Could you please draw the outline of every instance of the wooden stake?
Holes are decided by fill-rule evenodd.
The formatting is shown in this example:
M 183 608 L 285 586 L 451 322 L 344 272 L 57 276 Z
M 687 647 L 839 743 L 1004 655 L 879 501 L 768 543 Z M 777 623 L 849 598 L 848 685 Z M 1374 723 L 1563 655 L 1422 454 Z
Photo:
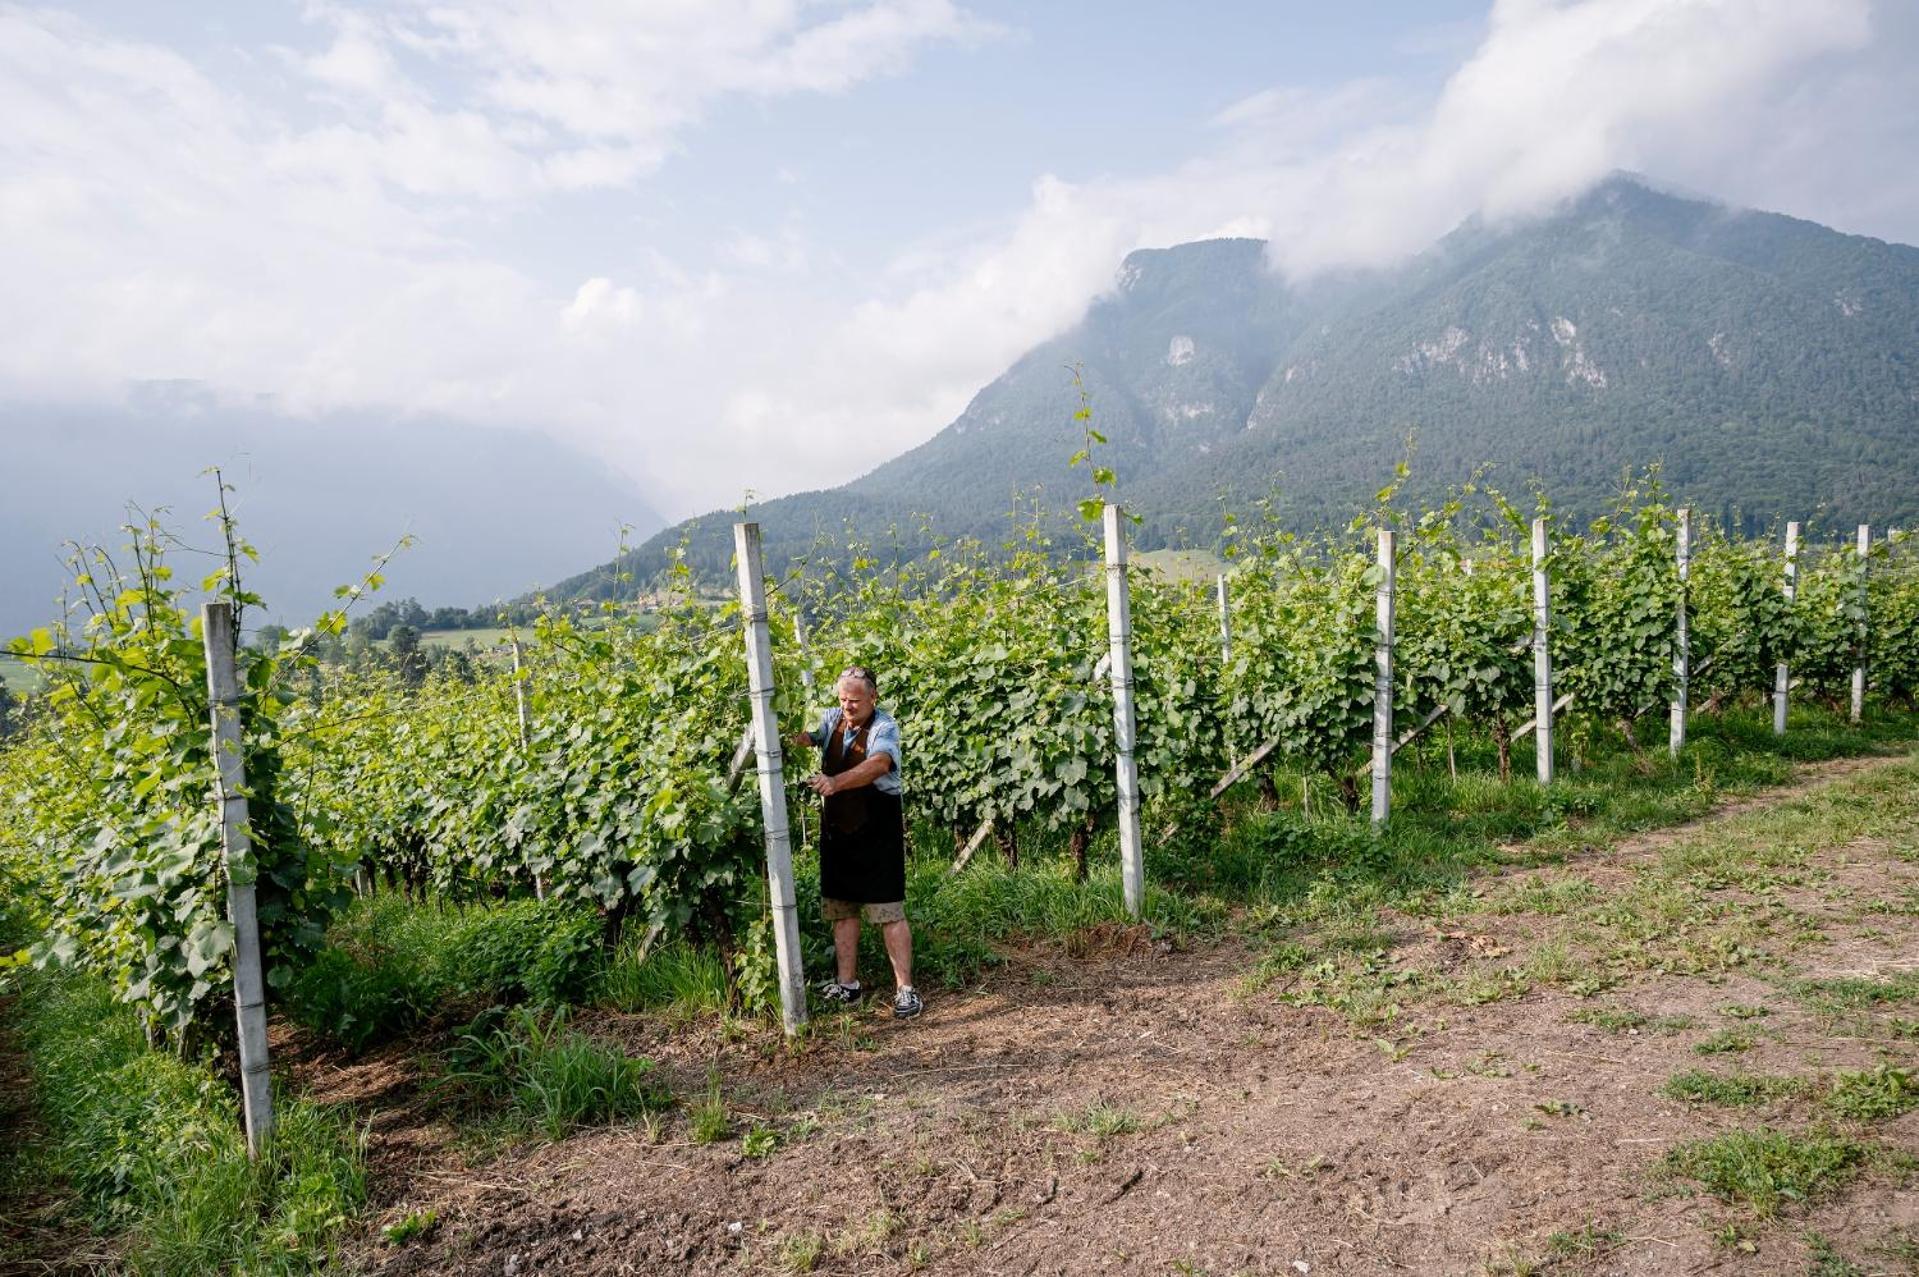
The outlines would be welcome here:
M 1783 660 L 1776 665 L 1774 700 L 1774 734 L 1783 736 L 1786 732 L 1790 678 L 1789 663 Z M 1796 594 L 1796 561 L 1801 525 L 1797 522 L 1788 522 L 1786 534 L 1783 594 L 1790 609 Z
M 1375 690 L 1372 771 L 1372 823 L 1375 828 L 1383 827 L 1389 817 L 1391 761 L 1394 750 L 1393 731 L 1393 682 L 1392 650 L 1394 627 L 1395 582 L 1395 532 L 1389 529 L 1378 531 L 1378 557 L 1379 579 L 1376 596 Z
M 1548 552 L 1547 524 L 1543 517 L 1534 519 L 1532 526 L 1532 543 L 1534 602 L 1534 639 L 1535 708 L 1534 731 L 1537 742 L 1537 777 L 1540 784 L 1549 786 L 1554 780 L 1552 671 L 1549 645 L 1550 631 L 1549 584 L 1546 563 Z
M 1109 640 L 1112 654 L 1111 675 L 1114 709 L 1119 828 L 1124 901 L 1128 914 L 1136 918 L 1142 915 L 1144 899 L 1144 880 L 1139 815 L 1138 773 L 1134 752 L 1136 735 L 1127 552 L 1120 507 L 1109 503 L 1104 510 L 1105 553 L 1108 589 Z
M 755 737 L 754 724 L 749 720 L 729 765 L 726 781 L 729 793 L 736 790 L 748 760 L 753 756 Z
M 1856 663 L 1852 674 L 1850 720 L 1856 726 L 1862 719 L 1867 670 L 1867 649 L 1869 634 L 1869 596 L 1867 584 L 1870 546 L 1870 525 L 1862 524 L 1857 527 L 1856 551 L 1858 559 L 1860 619 L 1857 630 L 1857 648 Z
M 993 827 L 993 821 L 990 817 L 983 821 L 959 853 L 950 871 L 951 875 L 958 875 L 966 866 Z
M 219 807 L 227 886 L 229 920 L 234 930 L 233 967 L 243 1110 L 249 1158 L 257 1161 L 274 1131 L 263 976 L 255 890 L 256 866 L 253 862 L 236 665 L 236 640 L 231 603 L 211 602 L 202 605 L 202 623 L 210 704 L 212 750 L 217 769 L 216 799 Z
M 753 735 L 766 845 L 770 903 L 773 915 L 783 1026 L 790 1036 L 807 1024 L 806 992 L 801 957 L 790 840 L 783 777 L 782 745 L 773 706 L 774 694 L 773 664 L 766 606 L 761 533 L 758 523 L 735 523 L 736 558 L 749 678 Z
M 1685 744 L 1688 724 L 1690 664 L 1689 629 L 1689 579 L 1693 512 L 1683 508 L 1678 513 L 1676 564 L 1679 585 L 1673 661 L 1674 694 L 1670 707 L 1669 751 L 1674 758 L 1678 757 Z

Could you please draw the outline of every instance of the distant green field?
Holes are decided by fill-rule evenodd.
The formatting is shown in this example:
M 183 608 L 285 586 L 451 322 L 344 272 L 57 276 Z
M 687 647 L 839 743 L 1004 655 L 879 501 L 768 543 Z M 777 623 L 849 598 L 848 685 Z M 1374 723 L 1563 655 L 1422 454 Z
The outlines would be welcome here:
M 422 644 L 428 646 L 463 648 L 470 642 L 476 647 L 485 650 L 507 644 L 513 631 L 500 627 L 453 630 L 428 630 L 421 633 Z M 529 644 L 533 641 L 529 627 L 520 631 L 524 642 Z
M 1219 573 L 1231 571 L 1231 565 L 1211 551 L 1187 549 L 1160 549 L 1140 552 L 1133 556 L 1134 562 L 1154 570 L 1172 580 L 1183 581 L 1213 581 Z
M 0 682 L 13 692 L 21 693 L 37 690 L 41 681 L 41 675 L 36 669 L 26 663 L 10 659 L 0 659 Z

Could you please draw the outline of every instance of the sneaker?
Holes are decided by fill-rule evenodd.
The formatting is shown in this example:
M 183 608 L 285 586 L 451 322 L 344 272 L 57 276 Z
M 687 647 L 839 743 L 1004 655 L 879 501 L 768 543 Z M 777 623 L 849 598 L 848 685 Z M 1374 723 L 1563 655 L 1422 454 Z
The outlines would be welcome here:
M 923 1009 L 923 1002 L 916 990 L 910 987 L 902 987 L 897 991 L 893 1004 L 893 1012 L 896 1019 L 908 1019 L 919 1015 Z
M 865 991 L 859 983 L 849 985 L 840 983 L 836 980 L 830 980 L 821 985 L 818 992 L 823 1000 L 849 1007 L 856 1006 L 862 1001 Z

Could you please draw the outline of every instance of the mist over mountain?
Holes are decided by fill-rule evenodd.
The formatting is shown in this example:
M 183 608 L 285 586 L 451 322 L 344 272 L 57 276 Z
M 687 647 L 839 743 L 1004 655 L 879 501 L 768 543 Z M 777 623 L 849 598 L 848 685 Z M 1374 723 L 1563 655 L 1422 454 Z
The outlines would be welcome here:
M 336 414 L 311 422 L 219 405 L 192 383 L 141 386 L 125 408 L 89 409 L 20 403 L 0 404 L 0 437 L 6 438 L 0 499 L 0 637 L 48 623 L 70 575 L 61 563 L 67 539 L 103 545 L 126 567 L 128 502 L 157 511 L 187 546 L 212 549 L 218 531 L 202 517 L 218 503 L 210 466 L 222 466 L 242 534 L 260 550 L 260 562 L 243 570 L 247 584 L 265 597 L 271 619 L 297 626 L 333 605 L 333 587 L 356 580 L 405 534 L 416 541 L 392 560 L 380 598 L 415 596 L 433 603 L 473 606 L 510 596 L 616 550 L 622 521 L 644 537 L 663 522 L 631 485 L 591 459 L 536 433 L 479 429 L 451 423 Z M 172 556 L 178 580 L 197 584 L 215 561 L 183 549 Z
M 1262 241 L 1216 240 L 1130 254 L 1113 287 L 1072 330 L 1024 355 L 933 439 L 843 486 L 752 506 L 776 565 L 846 531 L 912 552 L 926 524 L 946 536 L 1003 537 L 1019 494 L 1063 511 L 1089 490 L 1086 472 L 1067 469 L 1080 438 L 1071 368 L 1078 367 L 1126 506 L 1145 517 L 1139 544 L 1212 544 L 1224 509 L 1269 496 L 1282 516 L 1301 526 L 1343 520 L 1366 504 L 1412 448 L 1411 497 L 1431 498 L 1485 467 L 1492 483 L 1520 496 L 1537 483 L 1574 516 L 1602 511 L 1626 469 L 1659 462 L 1675 496 L 1751 528 L 1785 517 L 1837 527 L 1919 521 L 1919 249 L 1841 233 L 1811 222 L 1665 193 L 1634 177 L 1615 175 L 1545 218 L 1510 227 L 1467 223 L 1399 269 L 1288 281 L 1268 269 Z M 628 569 L 644 578 L 684 539 L 696 572 L 726 579 L 732 511 L 665 529 L 630 556 Z M 596 596 L 612 589 L 610 564 L 561 583 L 559 594 Z

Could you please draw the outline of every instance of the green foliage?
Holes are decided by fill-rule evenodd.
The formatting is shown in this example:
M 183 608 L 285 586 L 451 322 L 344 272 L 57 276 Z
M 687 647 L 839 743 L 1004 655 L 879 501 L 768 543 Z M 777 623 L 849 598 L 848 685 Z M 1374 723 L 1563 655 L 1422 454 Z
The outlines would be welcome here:
M 496 676 L 475 682 L 430 679 L 417 693 L 374 677 L 333 674 L 291 714 L 299 740 L 291 760 L 300 767 L 308 800 L 301 807 L 307 833 L 367 871 L 448 896 L 528 885 L 537 876 L 562 900 L 590 903 L 614 918 L 653 929 L 727 935 L 747 905 L 757 903 L 758 803 L 751 787 L 728 789 L 725 767 L 745 724 L 745 673 L 736 639 L 724 641 L 732 614 L 688 604 L 658 624 L 615 613 L 589 629 L 561 616 L 538 628 L 541 661 L 525 676 L 532 731 L 520 747 L 511 680 Z
M 1919 547 L 1915 546 L 1909 531 L 1896 540 L 1879 543 L 1869 564 L 1868 591 L 1869 615 L 1868 659 L 1870 683 L 1876 691 L 1906 705 L 1919 704 Z
M 1369 555 L 1335 542 L 1307 546 L 1284 535 L 1244 540 L 1242 564 L 1233 581 L 1235 605 L 1233 654 L 1220 679 L 1226 732 L 1243 748 L 1277 739 L 1279 758 L 1305 771 L 1322 774 L 1336 781 L 1349 808 L 1358 804 L 1352 772 L 1371 740 L 1374 701 L 1375 601 L 1380 571 Z
M 1630 725 L 1651 711 L 1663 711 L 1671 700 L 1675 621 L 1679 602 L 1673 518 L 1654 479 L 1625 490 L 1614 512 L 1595 520 L 1582 536 L 1561 539 L 1548 556 L 1554 614 L 1553 656 L 1556 687 L 1573 696 L 1573 713 L 1597 723 L 1622 726 L 1631 745 Z
M 47 892 L 37 903 L 35 961 L 97 972 L 155 1033 L 184 1041 L 192 1030 L 230 1036 L 232 1017 L 206 1014 L 230 1006 L 232 931 L 227 918 L 224 862 L 210 743 L 206 662 L 199 624 L 164 558 L 168 536 L 158 523 L 133 526 L 132 570 L 124 575 L 104 550 L 75 556 L 76 590 L 85 601 L 79 626 L 44 629 L 13 643 L 13 651 L 41 659 L 53 681 L 30 731 L 0 755 L 0 841 L 41 860 Z M 242 649 L 238 658 L 252 850 L 238 869 L 254 882 L 268 984 L 282 988 L 318 945 L 328 914 L 344 897 L 338 864 L 303 836 L 287 798 L 280 700 L 270 689 L 298 651 L 273 658 Z M 258 603 L 228 566 L 202 583 L 209 595 L 240 607 Z M 232 563 L 252 552 L 233 541 Z

